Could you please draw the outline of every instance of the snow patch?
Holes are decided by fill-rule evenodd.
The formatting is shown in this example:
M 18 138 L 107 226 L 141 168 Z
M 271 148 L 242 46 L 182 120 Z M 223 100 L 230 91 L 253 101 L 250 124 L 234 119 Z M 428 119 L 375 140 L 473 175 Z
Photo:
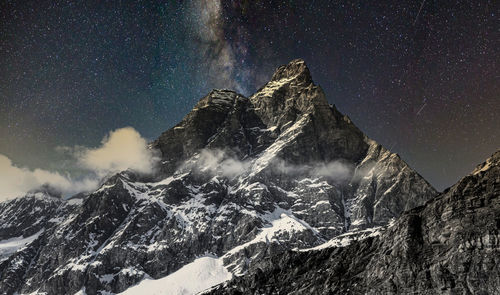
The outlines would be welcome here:
M 253 244 L 263 242 L 267 243 L 274 242 L 279 242 L 278 238 L 281 234 L 286 233 L 292 234 L 298 232 L 310 230 L 318 236 L 318 231 L 310 226 L 310 225 L 294 216 L 290 210 L 285 210 L 277 206 L 276 210 L 271 213 L 258 216 L 269 224 L 262 228 L 253 240 L 235 247 L 226 253 L 224 256 L 232 255 Z
M 306 249 L 301 249 L 297 251 L 301 251 L 299 252 L 308 251 L 321 250 L 326 248 L 335 247 L 345 247 L 356 241 L 365 239 L 369 237 L 373 237 L 378 236 L 384 231 L 384 227 L 375 227 L 364 230 L 353 232 L 349 232 L 335 237 L 327 242 L 315 247 Z
M 153 279 L 144 279 L 136 285 L 119 294 L 128 295 L 141 295 L 145 294 L 154 295 L 189 295 L 197 293 L 210 288 L 216 285 L 231 279 L 232 275 L 223 265 L 222 259 L 217 258 L 213 256 L 205 256 L 197 259 L 191 263 L 185 265 L 177 271 L 163 278 L 155 280 Z
M 81 205 L 83 203 L 83 199 L 79 198 L 73 198 L 75 199 L 70 199 L 66 202 L 70 205 Z
M 36 239 L 38 238 L 38 236 L 44 231 L 43 229 L 31 236 L 25 238 L 21 236 L 8 239 L 0 241 L 0 261 L 2 261 L 11 255 L 27 245 L 28 245 Z

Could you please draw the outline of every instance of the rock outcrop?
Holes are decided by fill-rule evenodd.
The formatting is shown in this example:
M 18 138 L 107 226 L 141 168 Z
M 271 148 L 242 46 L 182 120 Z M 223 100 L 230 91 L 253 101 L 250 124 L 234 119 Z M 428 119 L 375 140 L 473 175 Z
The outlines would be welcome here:
M 406 212 L 378 236 L 367 237 L 343 247 L 335 247 L 300 252 L 289 251 L 281 255 L 269 256 L 261 259 L 246 276 L 236 278 L 226 285 L 217 288 L 210 294 L 498 294 L 500 287 L 500 150 L 455 185 L 425 204 Z

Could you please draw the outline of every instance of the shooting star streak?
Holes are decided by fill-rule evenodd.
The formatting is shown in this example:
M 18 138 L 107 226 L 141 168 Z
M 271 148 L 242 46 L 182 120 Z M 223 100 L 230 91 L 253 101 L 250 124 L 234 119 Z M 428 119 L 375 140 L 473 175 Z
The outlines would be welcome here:
M 416 114 L 418 116 L 420 113 L 424 108 L 427 104 L 425 102 L 423 105 Z
M 413 26 L 415 25 L 417 21 L 423 7 L 425 2 L 425 0 L 423 0 L 420 7 L 416 17 L 414 21 Z

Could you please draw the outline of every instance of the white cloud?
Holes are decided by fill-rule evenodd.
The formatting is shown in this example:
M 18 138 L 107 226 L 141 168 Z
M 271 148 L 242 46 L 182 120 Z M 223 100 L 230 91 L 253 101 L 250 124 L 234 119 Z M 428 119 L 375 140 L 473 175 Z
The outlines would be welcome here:
M 0 201 L 2 201 L 14 197 L 20 196 L 31 190 L 41 187 L 43 185 L 47 184 L 59 191 L 63 193 L 74 193 L 80 191 L 84 191 L 97 185 L 97 180 L 87 179 L 80 181 L 73 181 L 70 177 L 61 175 L 60 173 L 39 169 L 32 170 L 25 168 L 15 166 L 8 157 L 0 154 Z
M 129 169 L 142 173 L 152 173 L 154 169 L 157 159 L 152 150 L 147 148 L 147 142 L 136 130 L 131 127 L 125 127 L 111 132 L 102 140 L 100 148 L 84 148 L 80 147 L 76 149 L 75 155 L 78 159 L 78 163 L 84 168 L 95 172 L 100 176 Z
M 321 163 L 315 165 L 313 172 L 314 175 L 322 176 L 337 182 L 342 182 L 351 179 L 354 169 L 353 165 L 348 164 L 340 161 L 334 161 L 325 164 Z
M 231 178 L 235 177 L 247 171 L 250 167 L 250 162 L 244 161 L 228 156 L 226 152 L 217 149 L 213 150 L 205 149 L 201 151 L 199 156 L 194 163 L 188 163 L 185 165 L 189 168 L 197 170 L 201 172 L 208 172 L 214 175 L 221 175 L 226 177 Z
M 323 177 L 334 182 L 340 183 L 350 180 L 354 171 L 354 166 L 339 160 L 326 163 L 313 163 L 306 165 L 302 165 L 292 164 L 282 159 L 275 159 L 270 165 L 271 170 L 275 173 L 283 174 L 292 177 L 300 177 L 304 176 L 311 177 Z M 194 162 L 188 162 L 184 164 L 185 168 L 192 169 L 199 172 L 209 173 L 213 175 L 219 175 L 231 178 L 235 177 L 250 171 L 252 167 L 252 162 L 247 160 L 241 160 L 235 157 L 230 156 L 230 153 L 217 149 L 210 150 L 204 148 Z
M 298 165 L 289 163 L 282 159 L 277 159 L 273 161 L 272 168 L 275 172 L 292 176 L 303 176 L 305 175 L 315 177 L 323 177 L 327 179 L 338 183 L 350 180 L 353 174 L 354 170 L 354 166 L 350 164 L 340 160 L 324 163 L 319 162 L 305 165 Z
M 69 174 L 65 175 L 58 172 L 53 172 L 41 169 L 31 169 L 15 166 L 8 157 L 0 154 L 0 201 L 10 198 L 23 195 L 27 192 L 38 188 L 44 185 L 49 185 L 65 195 L 69 195 L 84 191 L 90 191 L 96 188 L 100 180 L 106 175 L 129 169 L 142 173 L 149 173 L 153 172 L 157 159 L 152 150 L 148 149 L 146 140 L 134 129 L 130 127 L 126 127 L 110 132 L 102 141 L 100 146 L 96 148 L 88 148 L 79 146 L 73 147 L 59 147 L 58 150 L 69 153 L 74 157 L 75 165 L 85 170 L 87 176 L 81 179 L 75 180 Z

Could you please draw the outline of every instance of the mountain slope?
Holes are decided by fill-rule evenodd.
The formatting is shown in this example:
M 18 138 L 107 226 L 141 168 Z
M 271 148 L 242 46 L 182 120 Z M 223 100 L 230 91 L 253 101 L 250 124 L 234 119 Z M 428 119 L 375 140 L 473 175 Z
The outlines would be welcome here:
M 278 68 L 271 81 L 249 98 L 228 90 L 214 90 L 199 101 L 193 109 L 180 123 L 163 133 L 151 146 L 162 155 L 158 174 L 146 178 L 129 171 L 120 173 L 106 180 L 99 189 L 85 196 L 82 203 L 65 215 L 51 217 L 61 220 L 35 240 L 28 249 L 18 251 L 15 255 L 24 259 L 21 267 L 24 279 L 13 282 L 7 275 L 13 267 L 7 265 L 0 274 L 0 289 L 29 293 L 34 292 L 54 294 L 121 292 L 143 280 L 164 278 L 206 254 L 217 256 L 233 275 L 242 275 L 263 257 L 284 252 L 294 248 L 309 248 L 317 246 L 340 234 L 384 225 L 405 210 L 421 205 L 436 195 L 435 190 L 400 158 L 364 135 L 349 119 L 328 103 L 321 88 L 313 83 L 308 69 L 301 59 Z
M 32 266 L 32 262 L 37 259 L 40 250 L 55 226 L 66 218 L 73 209 L 78 206 L 80 200 L 74 199 L 70 201 L 66 201 L 52 191 L 47 186 L 39 190 L 30 192 L 24 197 L 11 200 L 0 203 L 0 272 L 1 276 L 0 287 L 2 294 L 11 294 L 18 289 L 19 285 L 24 284 L 24 279 L 26 272 L 30 270 Z
M 500 288 L 500 150 L 455 185 L 442 194 L 423 205 L 406 212 L 380 235 L 353 242 L 350 245 L 303 252 L 290 251 L 284 254 L 261 259 L 253 268 L 250 275 L 237 278 L 224 287 L 220 287 L 210 294 L 302 294 L 306 293 L 325 294 L 497 294 Z

